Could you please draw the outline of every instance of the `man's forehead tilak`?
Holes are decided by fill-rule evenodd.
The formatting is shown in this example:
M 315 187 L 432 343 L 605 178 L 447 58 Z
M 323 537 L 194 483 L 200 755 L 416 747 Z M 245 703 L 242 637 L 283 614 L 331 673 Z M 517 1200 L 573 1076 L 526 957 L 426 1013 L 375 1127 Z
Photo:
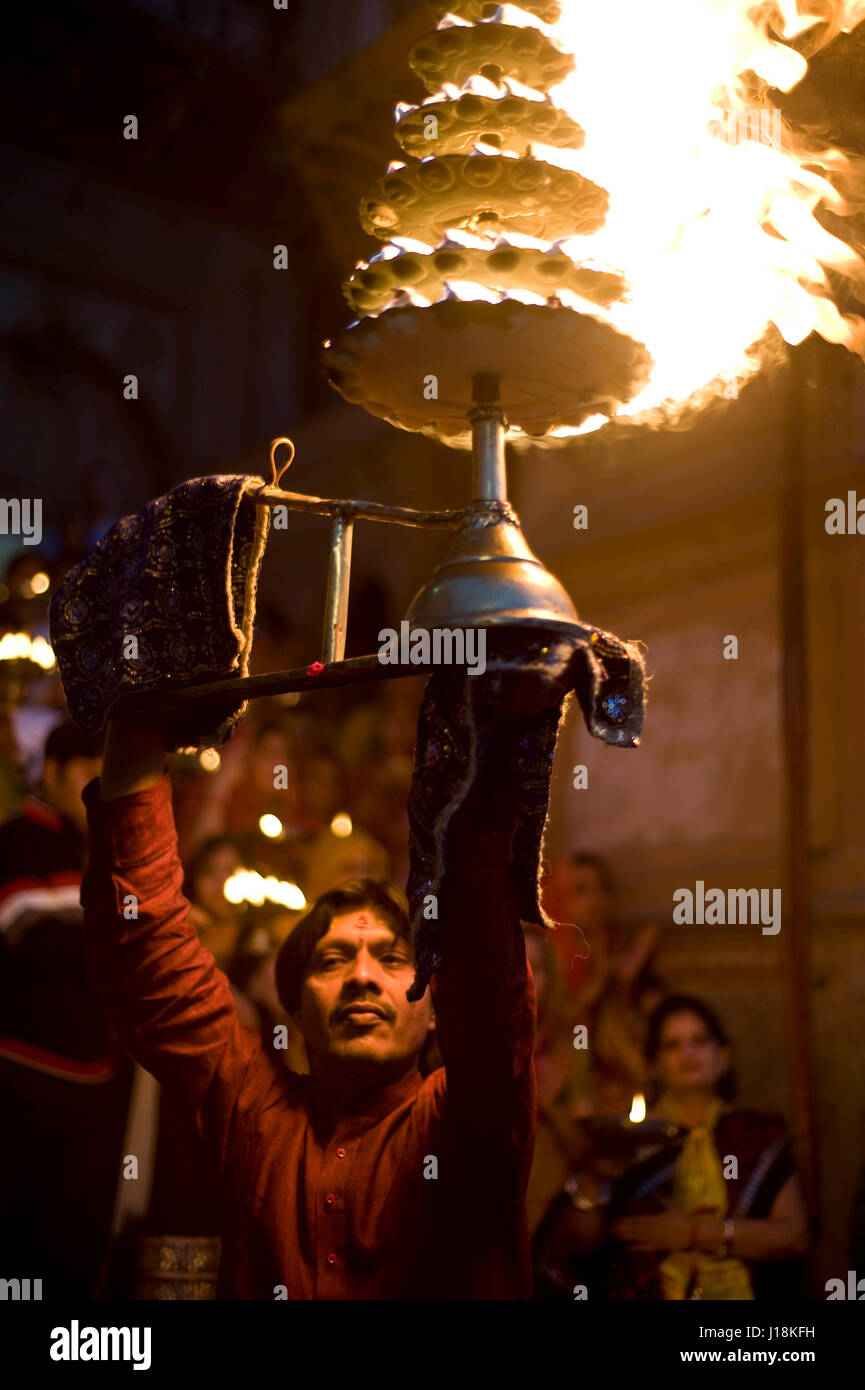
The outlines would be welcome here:
M 397 939 L 393 927 L 377 918 L 375 914 L 365 911 L 354 914 L 350 913 L 344 914 L 338 926 L 336 918 L 318 944 L 318 949 L 326 949 L 327 944 L 335 940 L 341 931 L 347 931 L 346 945 L 351 940 L 351 933 L 357 930 L 362 933 L 364 940 L 374 941 L 374 934 L 378 932 L 387 937 L 388 941 Z

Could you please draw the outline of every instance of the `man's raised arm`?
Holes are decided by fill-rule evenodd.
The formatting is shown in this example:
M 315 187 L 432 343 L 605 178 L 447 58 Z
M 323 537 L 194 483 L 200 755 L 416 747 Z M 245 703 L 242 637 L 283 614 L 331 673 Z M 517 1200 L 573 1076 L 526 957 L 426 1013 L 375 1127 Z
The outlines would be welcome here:
M 504 1171 L 512 1159 L 511 1181 L 520 1184 L 527 1180 L 533 1139 L 535 1099 L 532 1057 L 535 1028 L 535 1004 L 512 874 L 512 841 L 518 815 L 508 788 L 505 764 L 509 749 L 506 727 L 492 737 L 470 795 L 451 821 L 448 834 L 444 895 L 439 909 L 447 928 L 447 946 L 432 986 L 439 1046 L 446 1066 L 448 1110 L 458 1115 L 460 1129 L 484 1147 L 487 1165 L 495 1159 Z
M 154 726 L 110 723 L 101 778 L 85 787 L 84 800 L 88 812 L 90 855 L 81 890 L 88 970 L 127 1049 L 150 1073 L 202 1112 L 204 1126 L 223 1138 L 240 1089 L 264 1092 L 279 1079 L 275 1064 L 264 1052 L 259 1037 L 239 1024 L 229 984 L 201 944 L 188 918 L 189 906 L 181 891 L 183 869 L 178 856 L 170 787 L 160 730 Z

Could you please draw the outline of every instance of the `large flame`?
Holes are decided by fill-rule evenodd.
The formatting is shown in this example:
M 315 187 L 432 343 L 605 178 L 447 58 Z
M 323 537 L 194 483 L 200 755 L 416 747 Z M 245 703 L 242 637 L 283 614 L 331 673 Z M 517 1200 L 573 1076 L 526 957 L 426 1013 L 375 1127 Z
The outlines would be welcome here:
M 605 312 L 612 322 L 648 346 L 656 365 L 650 384 L 623 412 L 632 416 L 661 406 L 669 413 L 731 383 L 734 390 L 765 359 L 774 324 L 788 344 L 800 342 L 813 330 L 865 357 L 865 321 L 838 311 L 827 270 L 865 287 L 865 263 L 851 246 L 829 233 L 814 217 L 821 205 L 841 217 L 851 210 L 838 189 L 851 166 L 841 150 L 808 150 L 771 102 L 771 91 L 788 93 L 807 72 L 807 60 L 789 44 L 803 34 L 811 53 L 865 18 L 865 0 L 622 0 L 613 4 L 565 0 L 555 35 L 576 58 L 576 71 L 551 94 L 586 129 L 586 146 L 577 153 L 533 147 L 548 162 L 567 163 L 610 191 L 610 213 L 605 226 L 592 237 L 570 239 L 564 246 L 576 260 L 591 256 L 624 272 L 629 285 L 628 299 Z M 605 423 L 595 416 L 580 433 Z

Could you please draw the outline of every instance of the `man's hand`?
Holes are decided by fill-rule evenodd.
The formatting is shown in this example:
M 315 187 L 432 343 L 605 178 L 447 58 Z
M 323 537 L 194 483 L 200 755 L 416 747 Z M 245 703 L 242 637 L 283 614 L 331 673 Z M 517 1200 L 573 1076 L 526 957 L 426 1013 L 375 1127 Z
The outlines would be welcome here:
M 108 726 L 98 798 L 104 802 L 152 787 L 160 780 L 166 769 L 163 731 L 159 725 L 152 722 L 125 722 L 110 720 Z

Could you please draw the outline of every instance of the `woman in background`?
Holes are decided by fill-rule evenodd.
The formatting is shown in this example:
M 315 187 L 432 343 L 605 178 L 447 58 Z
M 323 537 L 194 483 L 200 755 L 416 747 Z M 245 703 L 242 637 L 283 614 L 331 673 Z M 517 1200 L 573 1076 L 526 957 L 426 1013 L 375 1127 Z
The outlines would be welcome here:
M 718 1017 L 703 1000 L 680 994 L 665 999 L 649 1020 L 646 1054 L 657 1096 L 649 1113 L 687 1131 L 677 1153 L 664 1146 L 611 1179 L 603 1156 L 571 1179 L 542 1235 L 540 1262 L 548 1277 L 548 1287 L 569 1288 L 574 1267 L 585 1268 L 585 1256 L 598 1252 L 591 1265 L 595 1296 L 616 1300 L 745 1300 L 796 1297 L 797 1258 L 808 1248 L 808 1219 L 782 1119 L 773 1114 L 733 1106 L 729 1040 Z

